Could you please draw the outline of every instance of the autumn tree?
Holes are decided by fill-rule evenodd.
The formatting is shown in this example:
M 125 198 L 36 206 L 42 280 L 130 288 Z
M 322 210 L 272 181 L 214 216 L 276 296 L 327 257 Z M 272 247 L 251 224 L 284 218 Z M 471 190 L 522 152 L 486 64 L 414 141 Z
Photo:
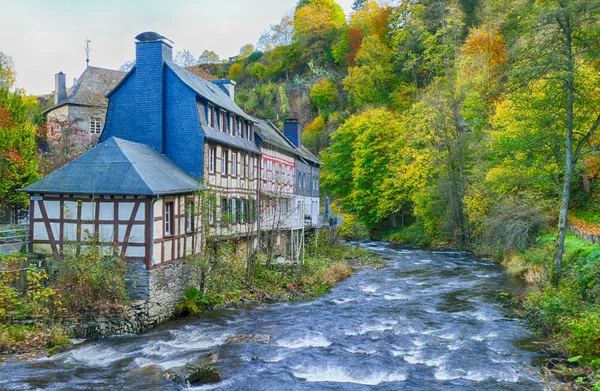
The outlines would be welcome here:
M 257 48 L 263 51 L 269 51 L 281 46 L 287 46 L 291 45 L 294 31 L 294 22 L 292 14 L 287 14 L 282 17 L 279 23 L 270 26 L 269 30 L 262 34 L 258 41 Z
M 298 3 L 294 15 L 294 24 L 295 28 L 293 39 L 300 47 L 303 58 L 307 61 L 312 60 L 319 64 L 333 62 L 332 46 L 337 40 L 346 24 L 345 16 L 341 7 L 333 0 L 303 0 Z
M 214 51 L 204 50 L 198 58 L 197 61 L 198 64 L 214 64 L 220 62 L 219 57 Z
M 0 208 L 25 207 L 28 199 L 27 194 L 15 192 L 40 178 L 37 172 L 38 166 L 38 161 L 36 143 L 36 129 L 27 116 L 27 104 L 24 97 L 16 92 L 11 92 L 4 86 L 0 90 Z
M 173 60 L 174 60 L 175 64 L 179 65 L 181 67 L 188 67 L 196 65 L 198 62 L 194 56 L 189 50 L 185 49 L 185 50 L 177 52 Z
M 515 35 L 513 41 L 515 62 L 511 64 L 511 79 L 517 88 L 529 89 L 534 86 L 547 106 L 547 110 L 534 120 L 540 128 L 545 124 L 551 128 L 560 127 L 564 144 L 561 146 L 563 161 L 559 167 L 561 175 L 561 190 L 557 240 L 552 281 L 556 286 L 560 279 L 564 249 L 564 244 L 568 226 L 568 213 L 574 170 L 590 141 L 594 137 L 600 123 L 600 115 L 598 108 L 596 86 L 590 84 L 596 79 L 589 71 L 589 61 L 596 60 L 599 48 L 600 30 L 597 23 L 600 18 L 600 0 L 547 0 L 541 1 L 527 0 L 513 11 L 512 19 L 520 22 L 514 27 Z M 550 123 L 550 117 L 555 120 Z
M 15 77 L 14 64 L 12 57 L 4 53 L 0 52 L 0 88 L 10 89 L 14 86 L 16 79 Z
M 392 60 L 393 52 L 375 35 L 371 35 L 363 40 L 362 45 L 356 57 L 357 66 L 350 68 L 348 77 L 344 81 L 344 88 L 349 94 L 349 99 L 357 109 L 366 105 L 379 105 L 389 103 L 391 99 L 392 93 L 396 86 L 398 80 L 395 74 Z

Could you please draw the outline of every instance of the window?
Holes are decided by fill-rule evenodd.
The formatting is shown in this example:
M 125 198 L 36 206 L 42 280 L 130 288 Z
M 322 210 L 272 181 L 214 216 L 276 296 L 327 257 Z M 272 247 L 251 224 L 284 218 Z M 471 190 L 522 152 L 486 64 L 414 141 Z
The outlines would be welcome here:
M 187 207 L 186 214 L 186 230 L 188 233 L 194 231 L 194 225 L 195 227 L 194 220 L 194 202 L 192 201 L 188 201 L 186 207 Z
M 236 175 L 237 177 L 238 165 L 238 159 L 237 161 L 238 153 L 236 152 L 232 152 L 231 155 L 231 175 L 235 177 Z
M 215 223 L 215 216 L 216 202 L 211 202 L 209 205 L 209 214 L 208 218 L 209 220 L 209 224 L 212 225 Z
M 225 215 L 228 211 L 228 202 L 227 198 L 223 198 L 221 204 L 221 211 L 222 215 Z
M 242 124 L 242 119 L 240 118 L 238 118 L 237 125 L 237 131 L 239 136 L 240 134 L 240 137 L 245 138 L 245 133 L 246 133 L 243 128 Z
M 248 158 L 246 154 L 242 154 L 241 156 L 240 163 L 240 178 L 244 178 L 246 176 L 247 164 L 247 160 Z
M 210 127 L 215 128 L 216 128 L 216 112 L 214 107 L 213 106 L 209 106 L 208 115 L 209 116 L 208 119 Z
M 174 204 L 171 200 L 171 202 L 165 202 L 165 212 L 164 217 L 165 221 L 164 223 L 165 231 L 165 235 L 173 235 L 173 218 Z
M 252 157 L 250 163 L 249 174 L 250 178 L 254 179 L 255 177 L 255 167 L 256 161 L 255 157 Z
M 215 172 L 216 152 L 216 148 L 212 147 L 210 147 L 209 150 L 209 173 L 213 173 Z
M 222 150 L 221 163 L 221 174 L 223 175 L 227 175 L 228 171 L 227 169 L 228 167 L 228 151 L 224 149 Z
M 100 134 L 102 129 L 101 123 L 99 118 L 90 117 L 90 133 L 93 134 Z
M 223 111 L 221 111 L 221 122 L 220 120 L 221 130 L 222 132 L 227 133 L 227 116 L 225 112 Z
M 246 138 L 250 141 L 253 141 L 253 124 L 249 124 L 248 133 L 248 137 Z

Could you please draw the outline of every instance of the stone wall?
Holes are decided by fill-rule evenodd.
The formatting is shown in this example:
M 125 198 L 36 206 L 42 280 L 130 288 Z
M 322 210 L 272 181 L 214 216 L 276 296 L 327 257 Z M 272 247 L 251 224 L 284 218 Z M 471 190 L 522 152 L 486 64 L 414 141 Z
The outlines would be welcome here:
M 600 244 L 600 235 L 586 232 L 580 228 L 576 227 L 573 225 L 569 225 L 569 230 L 574 234 L 584 240 L 585 240 L 590 243 L 596 244 Z
M 139 333 L 149 329 L 173 317 L 177 306 L 182 300 L 187 287 L 193 286 L 199 289 L 202 279 L 201 271 L 199 266 L 185 261 L 177 261 L 147 270 L 133 266 L 132 268 L 135 272 L 140 274 L 128 281 L 129 294 L 139 299 L 133 301 L 124 314 L 112 316 L 99 315 L 87 318 L 67 325 L 76 337 L 83 338 L 95 338 L 118 334 Z

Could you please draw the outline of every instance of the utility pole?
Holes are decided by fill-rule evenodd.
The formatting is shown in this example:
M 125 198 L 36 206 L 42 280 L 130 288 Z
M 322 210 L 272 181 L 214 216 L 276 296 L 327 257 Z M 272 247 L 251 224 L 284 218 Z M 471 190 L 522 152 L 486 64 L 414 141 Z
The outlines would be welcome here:
M 90 45 L 89 45 L 91 42 L 87 36 L 84 42 L 85 42 L 84 50 L 86 54 L 86 67 L 90 66 L 89 65 L 89 55 L 91 51 Z

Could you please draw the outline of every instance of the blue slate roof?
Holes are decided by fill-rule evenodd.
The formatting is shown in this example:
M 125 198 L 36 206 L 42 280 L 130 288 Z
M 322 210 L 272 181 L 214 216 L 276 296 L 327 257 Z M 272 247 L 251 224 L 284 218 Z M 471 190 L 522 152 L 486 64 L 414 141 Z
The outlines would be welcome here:
M 256 119 L 244 112 L 219 86 L 212 83 L 172 63 L 173 62 L 166 61 L 165 63 L 180 79 L 184 83 L 195 91 L 199 95 L 229 112 L 240 116 L 252 122 L 256 122 Z
M 159 195 L 188 193 L 201 189 L 202 185 L 176 165 L 168 158 L 146 145 L 112 137 L 88 152 L 38 181 L 26 187 L 23 191 L 29 193 L 119 195 Z
M 273 146 L 278 147 L 295 155 L 295 146 L 276 128 L 274 124 L 268 120 L 260 120 L 255 127 L 255 131 L 264 143 L 267 143 Z
M 208 126 L 201 124 L 202 130 L 204 131 L 206 138 L 231 147 L 237 148 L 255 153 L 260 155 L 260 150 L 254 143 L 242 138 L 229 135 L 220 131 L 214 129 Z

